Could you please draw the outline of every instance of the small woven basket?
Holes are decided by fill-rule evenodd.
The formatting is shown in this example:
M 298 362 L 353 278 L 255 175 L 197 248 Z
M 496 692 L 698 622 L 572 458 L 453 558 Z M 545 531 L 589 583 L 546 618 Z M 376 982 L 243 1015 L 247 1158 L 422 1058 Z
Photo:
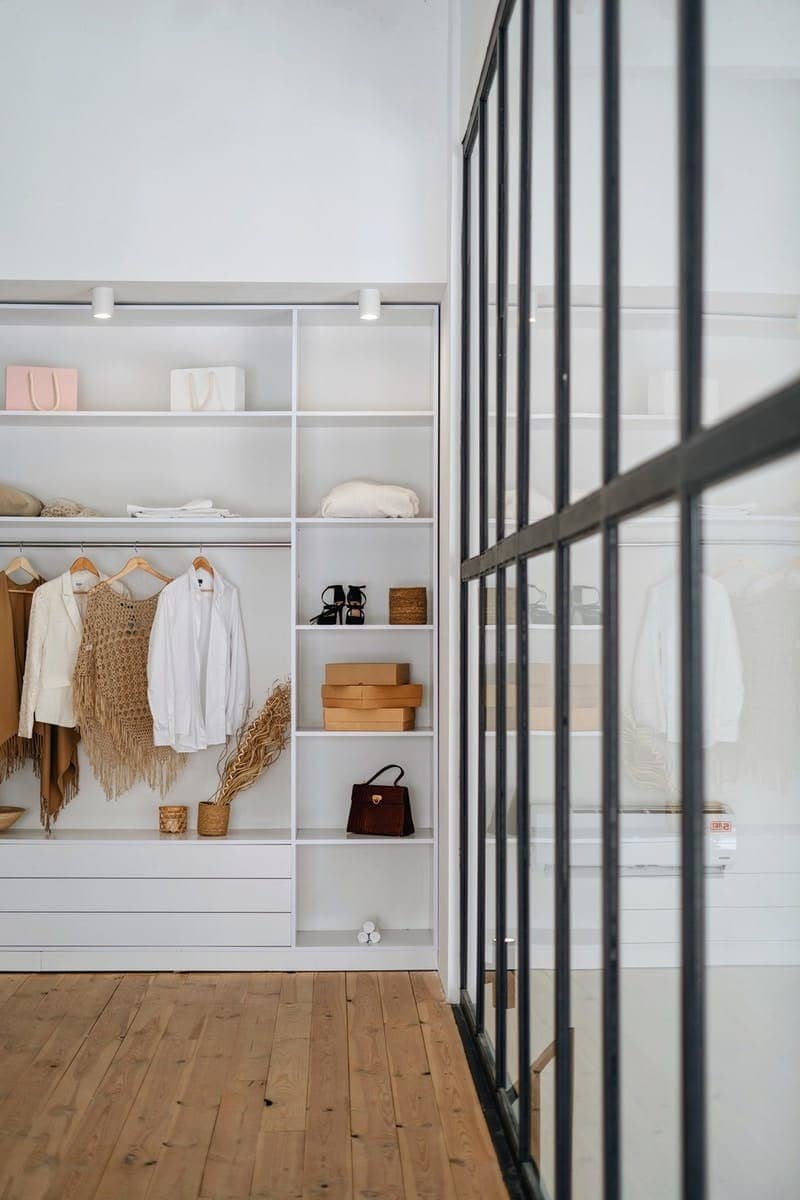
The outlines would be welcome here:
M 228 831 L 230 806 L 226 804 L 217 804 L 210 802 L 200 802 L 198 806 L 198 818 L 197 833 L 202 836 L 225 836 Z
M 389 607 L 390 625 L 423 625 L 427 623 L 427 589 L 423 587 L 389 588 Z
M 160 833 L 175 834 L 185 833 L 188 828 L 188 807 L 179 805 L 160 805 L 159 810 L 159 829 Z

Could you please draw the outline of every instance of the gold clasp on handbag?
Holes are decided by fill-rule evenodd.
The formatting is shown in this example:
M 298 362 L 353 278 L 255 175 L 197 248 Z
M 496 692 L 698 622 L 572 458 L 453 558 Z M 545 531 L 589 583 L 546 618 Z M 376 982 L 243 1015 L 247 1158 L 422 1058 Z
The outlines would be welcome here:
M 372 794 L 371 799 L 372 803 L 377 806 L 381 801 L 382 797 L 380 793 Z

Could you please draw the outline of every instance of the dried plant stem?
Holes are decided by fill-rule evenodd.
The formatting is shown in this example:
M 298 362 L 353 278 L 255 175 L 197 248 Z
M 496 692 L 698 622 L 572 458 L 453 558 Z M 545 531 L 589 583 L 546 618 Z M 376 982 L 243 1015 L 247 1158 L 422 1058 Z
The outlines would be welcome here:
M 219 769 L 220 782 L 212 803 L 220 805 L 229 805 L 239 793 L 253 785 L 265 770 L 275 762 L 287 744 L 291 717 L 291 688 L 288 680 L 275 685 L 262 708 L 250 724 L 244 725 L 237 735 L 235 745 L 229 751 L 227 746 L 220 760 Z

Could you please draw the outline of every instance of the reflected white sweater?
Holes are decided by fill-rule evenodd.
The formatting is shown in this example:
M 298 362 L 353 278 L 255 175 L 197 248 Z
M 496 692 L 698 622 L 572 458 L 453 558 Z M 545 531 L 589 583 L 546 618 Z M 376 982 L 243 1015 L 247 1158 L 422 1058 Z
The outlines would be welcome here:
M 632 711 L 637 722 L 663 735 L 672 743 L 680 742 L 680 643 L 678 581 L 674 575 L 651 587 L 634 657 L 631 696 Z M 737 742 L 744 694 L 739 640 L 728 594 L 724 587 L 712 577 L 703 575 L 703 704 L 704 718 L 703 743 L 707 747 L 719 742 Z

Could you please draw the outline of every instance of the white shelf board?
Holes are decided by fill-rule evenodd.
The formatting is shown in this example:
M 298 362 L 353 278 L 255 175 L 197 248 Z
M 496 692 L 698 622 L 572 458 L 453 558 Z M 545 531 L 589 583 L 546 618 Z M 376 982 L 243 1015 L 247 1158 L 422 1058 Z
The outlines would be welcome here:
M 198 842 L 212 846 L 221 839 L 201 836 L 194 829 L 182 834 L 162 834 L 156 829 L 71 829 L 60 826 L 48 834 L 42 829 L 12 829 L 0 836 L 0 840 L 18 843 L 45 843 L 49 845 L 60 842 L 119 843 L 171 841 L 186 842 Z M 240 844 L 291 844 L 291 833 L 289 828 L 276 828 L 267 829 L 231 829 L 223 840 Z
M 386 528 L 417 526 L 433 526 L 433 517 L 413 518 L 326 518 L 313 516 L 297 517 L 297 524 L 303 526 L 330 526 L 334 527 L 357 526 L 380 526 Z
M 399 950 L 433 946 L 433 931 L 429 929 L 381 930 L 382 940 L 376 945 L 361 945 L 356 941 L 356 930 L 297 930 L 297 948 L 329 949 L 333 950 L 354 948 L 367 953 L 383 950 Z
M 433 737 L 433 730 L 428 728 L 400 731 L 379 731 L 375 730 L 355 731 L 349 731 L 325 730 L 321 728 L 299 728 L 295 730 L 296 737 L 339 738 L 379 738 L 389 737 L 393 738 L 426 737 Z
M 390 845 L 433 844 L 433 828 L 418 828 L 413 835 L 402 837 L 379 836 L 350 834 L 343 832 L 341 828 L 319 828 L 306 827 L 297 829 L 297 843 L 313 845 L 363 845 L 386 844 Z
M 345 411 L 301 410 L 297 412 L 298 425 L 302 427 L 322 428 L 329 427 L 334 428 L 412 426 L 424 427 L 433 425 L 434 413 L 429 410 L 350 410 Z
M 359 626 L 353 625 L 334 625 L 298 624 L 296 628 L 298 632 L 307 633 L 323 633 L 350 634 L 368 632 L 433 632 L 434 625 L 374 624 L 367 623 Z
M 255 410 L 231 412 L 181 412 L 146 410 L 89 411 L 83 410 L 72 412 L 26 412 L 0 409 L 0 427 L 29 428 L 66 428 L 70 426 L 74 429 L 99 428 L 151 427 L 156 428 L 177 427 L 185 430 L 192 426 L 201 429 L 220 427 L 253 429 L 260 428 L 290 427 L 292 413 L 288 410 Z
M 70 546 L 78 544 L 91 545 L 93 539 L 118 538 L 124 545 L 147 544 L 150 539 L 180 542 L 185 540 L 202 541 L 205 546 L 212 546 L 216 543 L 224 544 L 227 538 L 260 539 L 260 533 L 271 536 L 279 529 L 285 530 L 288 542 L 291 523 L 291 517 L 240 517 L 221 519 L 180 519 L 144 520 L 118 516 L 117 517 L 41 518 L 0 517 L 0 539 L 33 543 L 37 540 L 58 541 Z M 76 541 L 76 531 L 81 534 Z M 212 530 L 215 536 L 209 538 Z

